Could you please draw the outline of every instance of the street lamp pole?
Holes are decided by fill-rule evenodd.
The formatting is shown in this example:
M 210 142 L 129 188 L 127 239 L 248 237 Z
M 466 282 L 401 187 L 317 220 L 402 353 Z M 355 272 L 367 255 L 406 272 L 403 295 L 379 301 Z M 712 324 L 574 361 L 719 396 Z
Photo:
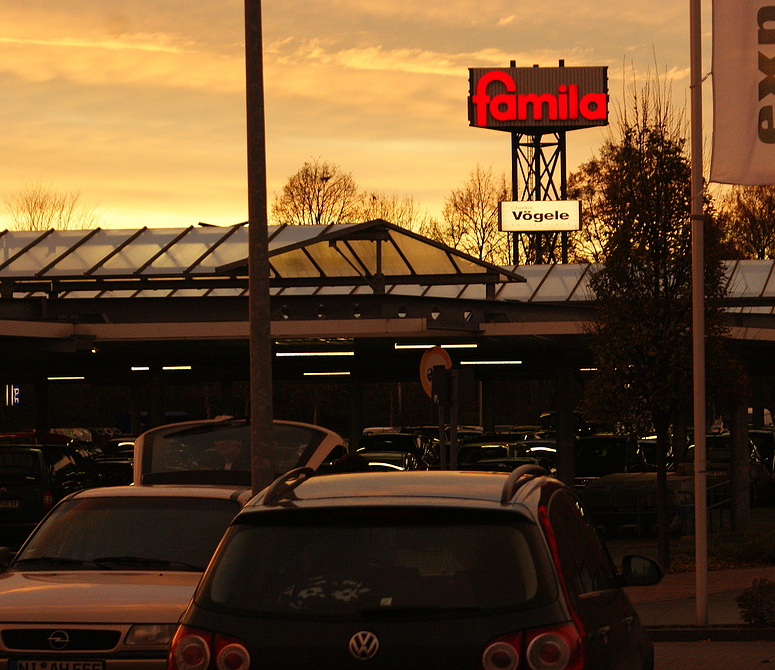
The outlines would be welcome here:
M 250 427 L 252 462 L 252 487 L 254 495 L 273 480 L 274 471 L 271 436 L 273 419 L 271 345 L 271 318 L 269 284 L 268 233 L 266 168 L 261 5 L 260 0 L 244 0 L 245 16 L 247 154 L 248 210 L 249 323 L 250 393 Z

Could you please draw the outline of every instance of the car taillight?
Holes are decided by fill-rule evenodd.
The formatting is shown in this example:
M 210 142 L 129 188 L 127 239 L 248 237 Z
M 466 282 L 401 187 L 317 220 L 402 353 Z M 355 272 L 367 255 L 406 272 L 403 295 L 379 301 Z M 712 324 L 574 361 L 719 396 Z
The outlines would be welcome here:
M 49 491 L 45 491 L 43 495 L 43 508 L 47 510 L 53 508 L 53 494 Z
M 572 623 L 541 630 L 529 631 L 526 635 L 526 656 L 529 667 L 533 670 L 573 670 L 582 668 L 584 658 L 582 642 L 576 626 Z
M 187 626 L 179 626 L 172 641 L 168 657 L 167 670 L 247 670 L 250 665 L 250 656 L 244 645 L 237 639 Z
M 501 637 L 491 642 L 482 654 L 482 670 L 580 670 L 584 664 L 582 640 L 574 623 L 567 623 L 545 628 L 524 631 Z
M 210 666 L 211 653 L 210 649 L 212 638 L 212 633 L 184 626 L 179 626 L 171 643 L 167 666 L 168 670 L 205 670 Z
M 215 646 L 215 657 L 218 670 L 247 670 L 250 665 L 250 656 L 243 644 L 236 640 L 218 635 L 216 635 Z
M 521 646 L 521 634 L 516 634 L 514 637 L 506 638 L 494 641 L 486 648 L 482 656 L 482 664 L 483 670 L 514 670 L 518 667 L 520 658 L 518 650 Z

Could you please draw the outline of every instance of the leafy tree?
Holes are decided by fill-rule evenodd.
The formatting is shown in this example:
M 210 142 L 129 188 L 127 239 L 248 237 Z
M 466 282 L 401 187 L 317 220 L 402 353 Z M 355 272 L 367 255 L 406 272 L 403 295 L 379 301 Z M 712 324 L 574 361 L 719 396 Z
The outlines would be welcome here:
M 692 351 L 691 328 L 692 299 L 690 162 L 687 157 L 681 117 L 675 114 L 663 90 L 649 81 L 640 92 L 633 87 L 628 107 L 617 127 L 617 136 L 605 141 L 598 158 L 583 167 L 584 177 L 576 182 L 590 186 L 588 195 L 596 204 L 602 265 L 591 275 L 590 284 L 597 301 L 596 319 L 590 327 L 593 338 L 592 345 L 599 373 L 588 399 L 602 416 L 634 432 L 653 428 L 657 436 L 659 555 L 666 567 L 669 563 L 666 462 L 670 441 L 670 426 L 683 422 L 690 413 L 692 393 Z M 724 274 L 712 212 L 706 207 L 706 264 L 705 268 L 707 361 L 718 360 L 725 324 L 718 302 L 725 294 Z
M 721 199 L 720 218 L 726 241 L 739 257 L 760 259 L 775 258 L 775 185 L 751 186 L 736 185 Z
M 281 193 L 275 197 L 272 207 L 272 216 L 276 223 L 298 225 L 322 225 L 358 222 L 361 198 L 356 184 L 351 174 L 342 172 L 338 165 L 316 159 L 304 163 L 301 169 L 289 178 Z
M 428 221 L 420 232 L 430 238 L 483 260 L 493 263 L 509 263 L 509 236 L 498 229 L 499 202 L 510 199 L 510 187 L 504 175 L 494 176 L 491 169 L 484 169 L 478 165 L 471 173 L 467 182 L 460 189 L 454 189 L 445 201 L 441 221 Z
M 10 229 L 20 230 L 79 229 L 91 228 L 99 225 L 99 215 L 94 207 L 89 207 L 81 203 L 79 192 L 60 192 L 38 182 L 25 182 L 19 190 L 6 195 L 3 199 L 6 210 L 5 215 Z
M 571 262 L 589 262 L 598 263 L 603 260 L 606 246 L 616 224 L 607 214 L 604 194 L 606 174 L 599 158 L 594 158 L 579 167 L 577 171 L 569 175 L 567 187 L 568 200 L 580 200 L 584 225 L 582 229 L 571 236 L 570 252 Z

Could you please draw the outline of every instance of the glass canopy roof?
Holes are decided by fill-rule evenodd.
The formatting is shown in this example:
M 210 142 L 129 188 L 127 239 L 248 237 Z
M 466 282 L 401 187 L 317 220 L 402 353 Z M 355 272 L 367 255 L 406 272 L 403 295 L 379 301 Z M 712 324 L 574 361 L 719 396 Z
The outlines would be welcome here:
M 268 227 L 272 293 L 285 295 L 386 293 L 419 296 L 545 303 L 565 303 L 592 299 L 587 279 L 594 266 L 583 264 L 516 266 L 494 266 L 379 219 L 368 223 L 325 226 L 272 226 Z M 0 289 L 6 297 L 56 294 L 60 297 L 113 297 L 224 296 L 245 294 L 247 287 L 248 228 L 242 224 L 228 227 L 194 226 L 183 229 L 144 228 L 132 230 L 102 229 L 58 231 L 0 231 Z M 775 260 L 749 260 L 727 262 L 731 307 L 735 311 L 771 313 L 775 310 Z

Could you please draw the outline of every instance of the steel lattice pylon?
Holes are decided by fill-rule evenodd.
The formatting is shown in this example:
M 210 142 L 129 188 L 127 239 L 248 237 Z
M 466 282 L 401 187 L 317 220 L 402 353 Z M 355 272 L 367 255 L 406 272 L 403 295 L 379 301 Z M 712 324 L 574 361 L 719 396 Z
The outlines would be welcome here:
M 514 200 L 565 200 L 567 196 L 566 167 L 566 130 L 556 132 L 535 134 L 512 132 L 512 196 Z M 551 233 L 512 233 L 512 260 L 515 265 L 520 264 L 521 259 L 525 263 L 568 262 L 568 242 L 567 233 L 549 232 Z

